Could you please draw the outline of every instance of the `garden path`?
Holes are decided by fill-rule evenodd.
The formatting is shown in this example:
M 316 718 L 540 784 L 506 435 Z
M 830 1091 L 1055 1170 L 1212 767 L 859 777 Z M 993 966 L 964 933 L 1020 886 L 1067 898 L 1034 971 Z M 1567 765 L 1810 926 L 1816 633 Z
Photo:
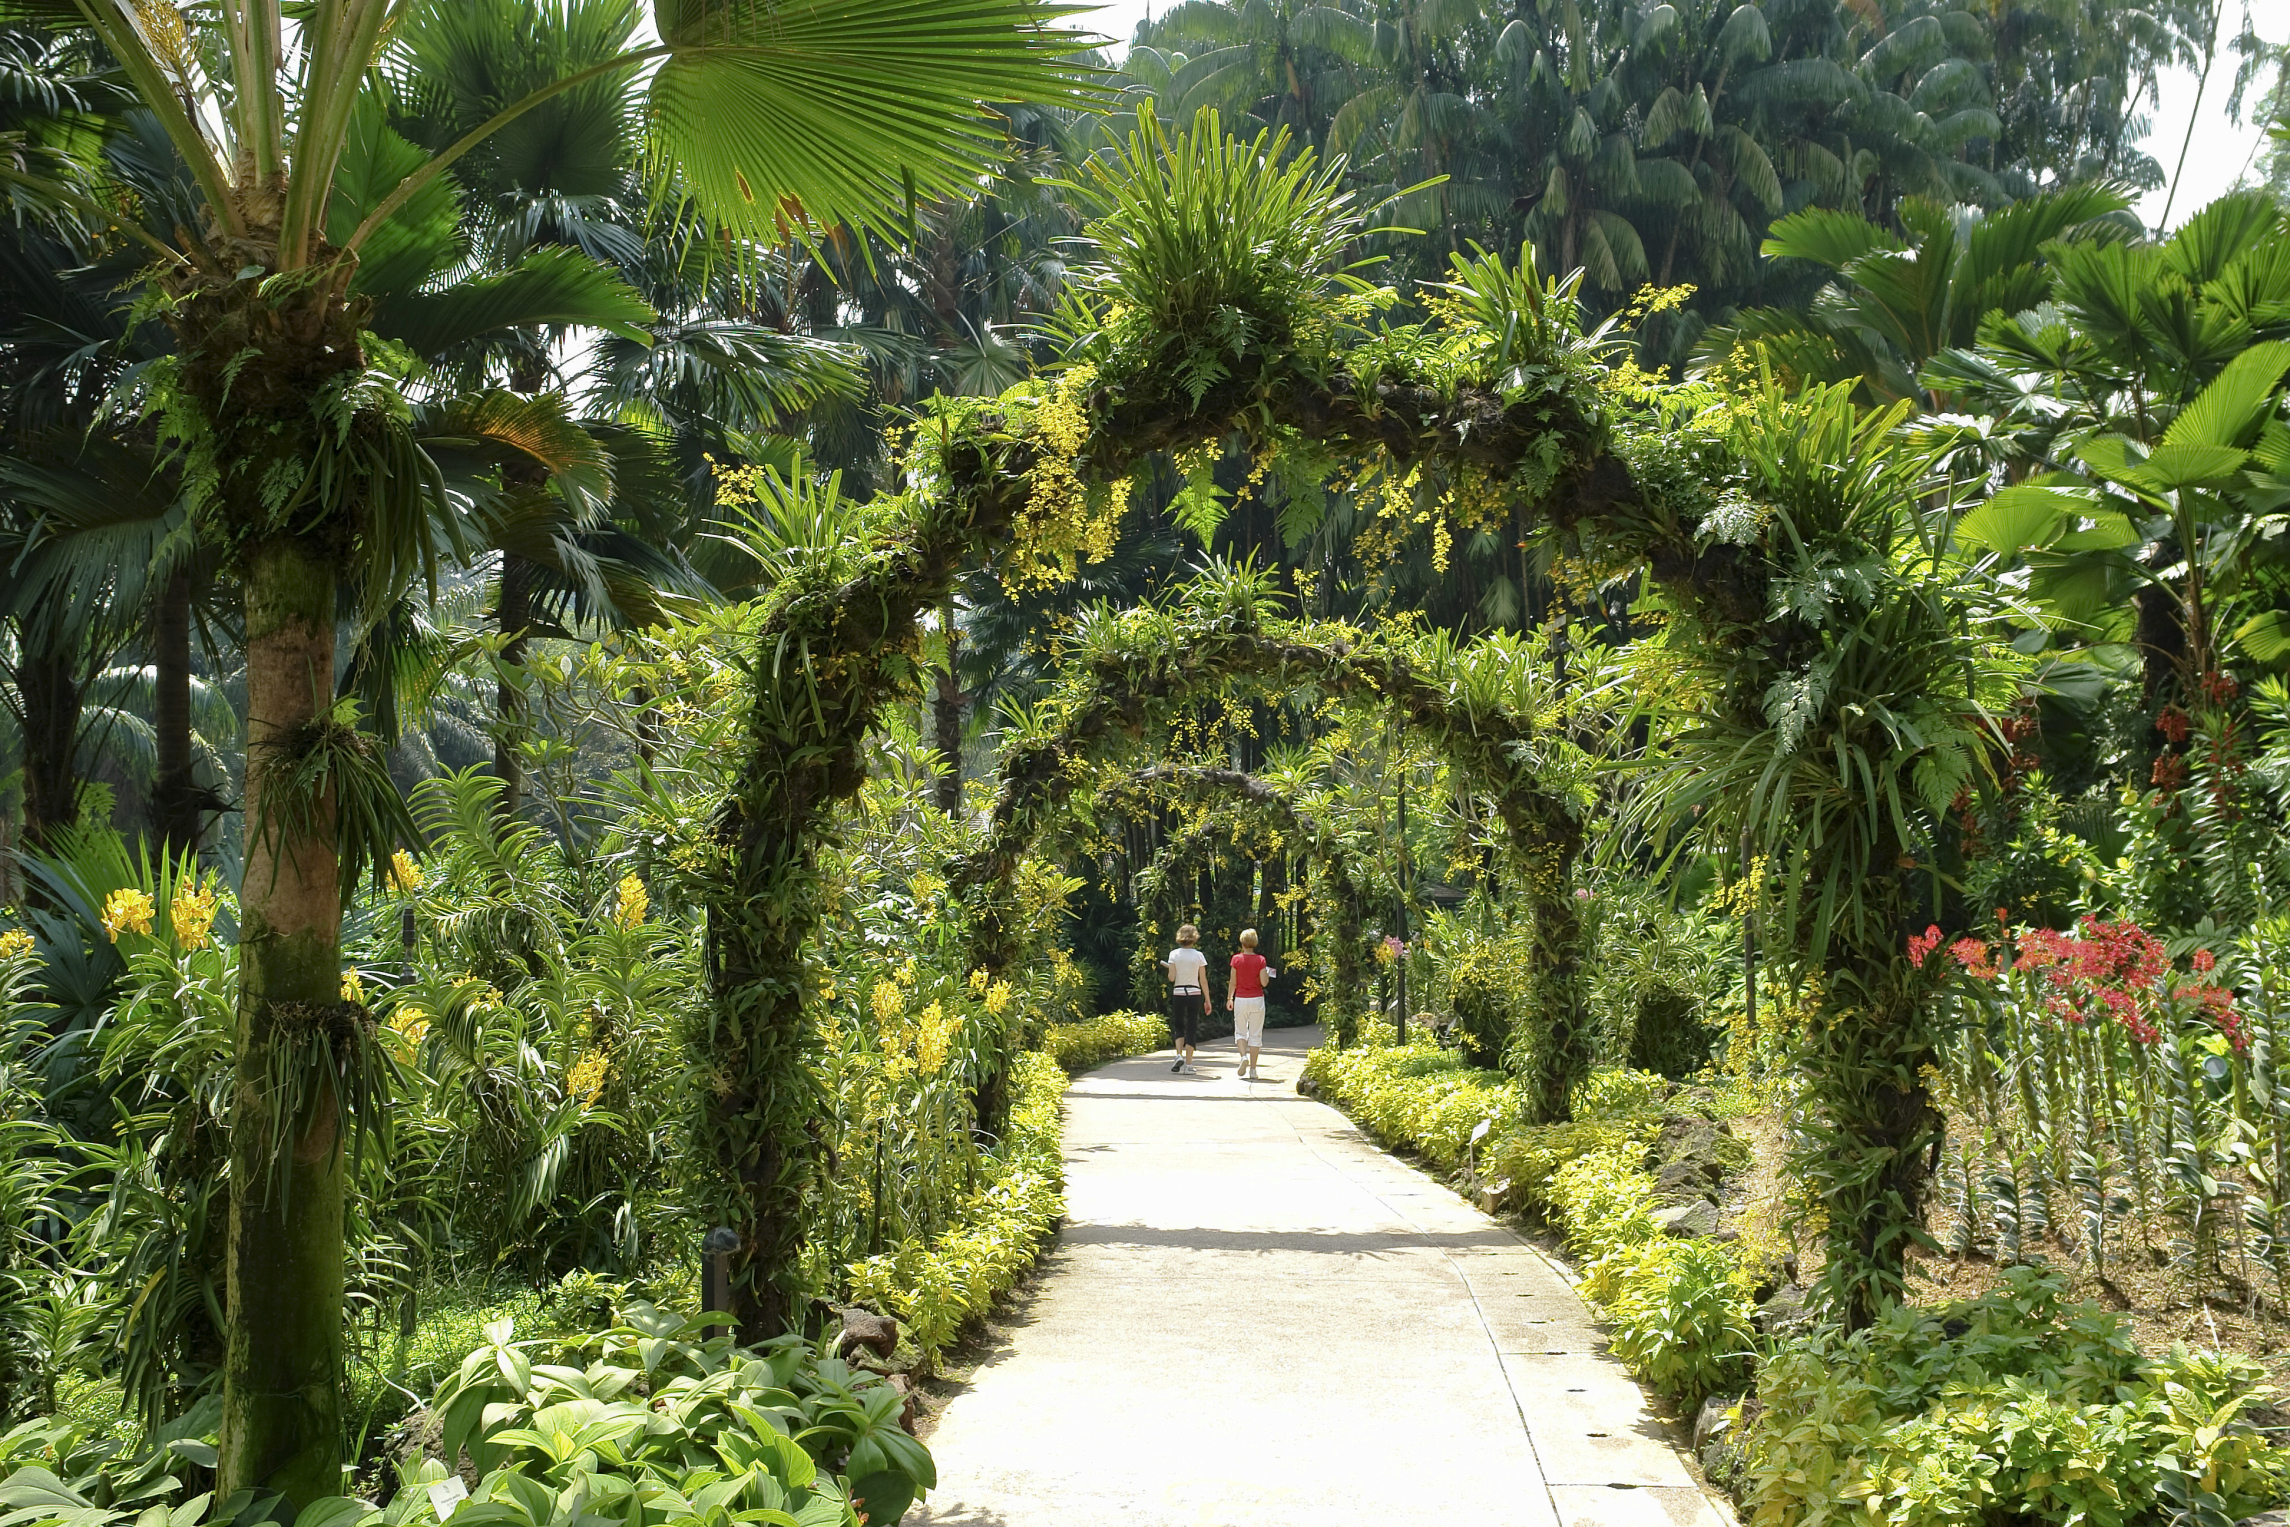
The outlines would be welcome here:
M 1075 1081 L 1066 1099 L 1067 1225 L 1030 1297 L 1001 1325 L 999 1345 L 948 1403 L 931 1440 L 942 1483 L 906 1521 L 941 1527 L 1287 1527 L 1487 1523 L 1513 1527 L 1718 1527 L 1726 1519 L 1695 1485 L 1638 1386 L 1609 1356 L 1579 1296 L 1535 1248 L 1418 1170 L 1373 1147 L 1338 1111 L 1297 1096 L 1293 1086 L 1318 1029 L 1273 1031 L 1260 1083 L 1240 1082 L 1228 1047 L 1212 1044 L 1197 1078 L 1171 1075 L 1169 1053 L 1116 1063 Z

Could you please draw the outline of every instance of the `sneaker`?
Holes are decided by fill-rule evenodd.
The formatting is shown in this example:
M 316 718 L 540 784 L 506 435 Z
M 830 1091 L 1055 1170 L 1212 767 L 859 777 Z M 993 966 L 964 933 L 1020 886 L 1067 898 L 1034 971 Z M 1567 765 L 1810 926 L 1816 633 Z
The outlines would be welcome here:
M 1184 1063 L 1181 1059 L 1171 1065 L 1170 1070 L 1173 1074 L 1181 1072 L 1184 1068 Z

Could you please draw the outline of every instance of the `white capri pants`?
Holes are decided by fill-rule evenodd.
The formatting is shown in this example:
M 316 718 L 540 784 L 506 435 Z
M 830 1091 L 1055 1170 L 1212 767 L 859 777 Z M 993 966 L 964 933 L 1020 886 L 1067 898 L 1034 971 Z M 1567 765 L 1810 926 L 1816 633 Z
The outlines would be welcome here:
M 1262 1046 L 1265 1015 L 1265 997 L 1237 997 L 1232 1004 L 1236 1045 L 1246 1048 Z

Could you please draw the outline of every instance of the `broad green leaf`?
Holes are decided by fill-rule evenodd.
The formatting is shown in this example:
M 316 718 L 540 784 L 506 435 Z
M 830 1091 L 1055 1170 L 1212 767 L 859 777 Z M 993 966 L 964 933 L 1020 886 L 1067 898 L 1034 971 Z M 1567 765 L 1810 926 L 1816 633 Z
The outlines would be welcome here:
M 2092 505 L 2089 495 L 2077 495 L 2054 488 L 2021 485 L 2006 488 L 1965 514 L 1956 524 L 1954 534 L 1958 544 L 2004 555 L 2014 554 L 2025 547 L 2046 544 L 2071 517 L 2091 513 Z
M 294 1527 L 355 1527 L 359 1524 L 379 1517 L 380 1512 L 369 1503 L 351 1498 L 337 1496 L 318 1500 L 305 1507 L 295 1518 Z
M 2248 452 L 2233 447 L 2203 444 L 2178 444 L 2164 443 L 2151 453 L 2141 470 L 2146 479 L 2170 492 L 2188 488 L 2218 487 L 2230 483 L 2248 460 Z
M 2269 610 L 2252 617 L 2234 631 L 2233 640 L 2252 660 L 2269 665 L 2278 664 L 2290 658 L 2290 612 Z
M 2278 409 L 2281 379 L 2290 369 L 2290 342 L 2275 341 L 2255 345 L 2235 356 L 2195 399 L 2186 405 L 2166 430 L 2157 457 L 2176 445 L 2236 449 L 2248 443 L 2254 428 Z
M 1092 95 L 1088 71 L 1073 63 L 1081 35 L 1052 26 L 1055 14 L 1029 0 L 809 0 L 803 4 L 755 4 L 750 0 L 654 0 L 656 31 L 673 52 L 648 87 L 658 175 L 728 229 L 776 243 L 809 230 L 846 223 L 895 238 L 910 200 L 969 193 L 978 175 L 1003 162 L 1006 129 L 980 103 L 1011 100 L 1077 105 Z

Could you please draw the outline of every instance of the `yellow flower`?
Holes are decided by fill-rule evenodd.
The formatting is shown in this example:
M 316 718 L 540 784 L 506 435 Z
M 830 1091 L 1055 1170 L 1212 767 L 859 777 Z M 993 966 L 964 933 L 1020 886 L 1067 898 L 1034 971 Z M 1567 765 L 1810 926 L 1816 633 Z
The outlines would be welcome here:
M 364 994 L 358 971 L 352 967 L 344 970 L 341 977 L 340 1000 L 346 1003 L 363 1003 Z
M 1004 979 L 994 982 L 985 994 L 984 1004 L 989 1014 L 999 1018 L 1007 1011 L 1013 999 L 1013 989 L 1010 983 Z
M 646 917 L 649 905 L 648 891 L 639 877 L 632 872 L 623 876 L 618 885 L 618 899 L 614 918 L 620 927 L 631 930 L 641 925 Z
M 940 1003 L 934 1000 L 917 1016 L 916 1057 L 920 1070 L 926 1075 L 936 1075 L 945 1067 L 956 1022 L 945 1014 Z
M 150 935 L 156 908 L 154 897 L 139 888 L 122 887 L 107 894 L 101 917 L 102 926 L 114 944 L 123 930 Z
M 878 1022 L 886 1023 L 903 1010 L 905 1001 L 904 992 L 895 982 L 877 981 L 870 996 L 870 1007 Z
M 12 959 L 31 953 L 35 946 L 35 941 L 29 933 L 21 929 L 10 929 L 0 935 L 0 959 Z
M 394 1010 L 388 1020 L 388 1027 L 405 1038 L 411 1044 L 418 1047 L 426 1037 L 431 1027 L 427 1012 L 418 1006 L 404 1005 Z
M 566 1084 L 568 1096 L 578 1098 L 584 1110 L 594 1105 L 601 1093 L 607 1074 L 607 1061 L 601 1052 L 592 1049 L 584 1054 L 568 1073 Z
M 989 977 L 983 969 L 972 969 L 967 978 L 967 984 L 971 992 L 976 995 L 983 995 L 988 987 Z
M 421 889 L 425 882 L 424 872 L 407 851 L 400 849 L 393 852 L 391 861 L 390 878 L 392 889 L 398 894 L 409 895 Z
M 916 961 L 911 955 L 893 975 L 894 980 L 902 987 L 913 987 L 917 979 L 917 968 Z
M 206 948 L 217 911 L 217 893 L 211 877 L 204 886 L 186 886 L 179 888 L 169 906 L 169 921 L 176 941 L 185 951 Z

